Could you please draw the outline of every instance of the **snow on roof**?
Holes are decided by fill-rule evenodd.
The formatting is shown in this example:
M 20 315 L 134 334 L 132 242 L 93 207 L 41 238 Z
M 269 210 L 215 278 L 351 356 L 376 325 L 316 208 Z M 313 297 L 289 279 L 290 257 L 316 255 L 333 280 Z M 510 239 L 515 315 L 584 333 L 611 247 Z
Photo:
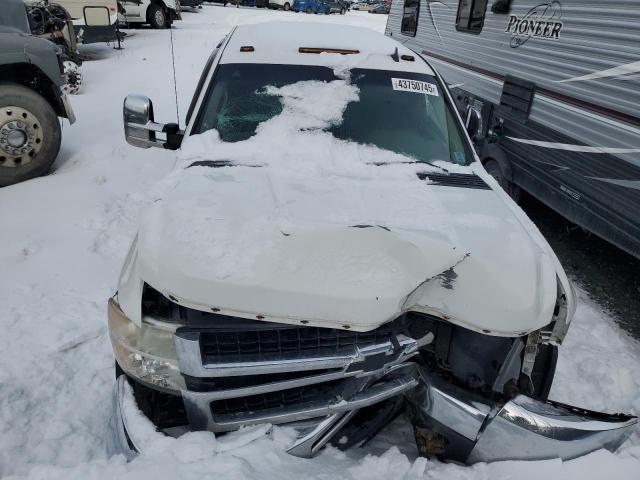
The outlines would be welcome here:
M 221 59 L 221 63 L 248 63 L 318 65 L 347 68 L 366 68 L 421 73 L 433 75 L 433 70 L 412 51 L 391 38 L 366 28 L 320 23 L 304 23 L 281 21 L 239 26 L 234 31 Z M 299 53 L 299 47 L 356 50 L 360 53 L 344 55 L 336 53 Z M 392 57 L 397 47 L 399 56 L 410 55 L 414 57 L 415 61 L 400 60 L 396 62 Z M 242 52 L 240 47 L 251 46 L 255 50 Z

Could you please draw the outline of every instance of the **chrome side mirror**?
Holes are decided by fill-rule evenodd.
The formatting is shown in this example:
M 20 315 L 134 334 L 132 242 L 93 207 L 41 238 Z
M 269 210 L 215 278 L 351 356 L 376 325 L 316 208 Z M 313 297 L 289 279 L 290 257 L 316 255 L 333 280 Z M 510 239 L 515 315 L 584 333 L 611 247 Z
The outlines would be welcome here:
M 174 150 L 178 149 L 182 143 L 183 133 L 175 123 L 161 124 L 154 122 L 153 104 L 149 98 L 141 95 L 128 95 L 125 99 L 123 107 L 124 133 L 127 143 L 134 146 L 144 148 L 156 147 Z M 165 138 L 157 138 L 158 133 L 164 134 Z
M 466 125 L 466 129 L 472 141 L 474 141 L 481 137 L 483 127 L 482 124 L 482 117 L 480 111 L 476 108 L 472 106 L 469 106 L 467 112 L 467 116 L 465 124 Z

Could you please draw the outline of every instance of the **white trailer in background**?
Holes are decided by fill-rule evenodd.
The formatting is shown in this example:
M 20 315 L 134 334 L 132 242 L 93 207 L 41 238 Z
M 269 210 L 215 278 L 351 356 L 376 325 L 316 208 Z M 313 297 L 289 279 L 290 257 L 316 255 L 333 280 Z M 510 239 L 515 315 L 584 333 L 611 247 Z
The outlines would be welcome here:
M 513 197 L 522 188 L 581 227 L 592 232 L 631 254 L 640 257 L 640 33 L 640 1 L 632 0 L 393 0 L 385 33 L 423 56 L 436 67 L 449 85 L 461 111 L 472 124 L 476 147 L 486 168 Z
M 118 18 L 118 0 L 25 0 L 25 4 L 29 6 L 47 6 L 58 5 L 64 9 L 70 16 L 77 39 L 77 43 L 92 43 L 112 41 L 116 38 L 116 33 Z

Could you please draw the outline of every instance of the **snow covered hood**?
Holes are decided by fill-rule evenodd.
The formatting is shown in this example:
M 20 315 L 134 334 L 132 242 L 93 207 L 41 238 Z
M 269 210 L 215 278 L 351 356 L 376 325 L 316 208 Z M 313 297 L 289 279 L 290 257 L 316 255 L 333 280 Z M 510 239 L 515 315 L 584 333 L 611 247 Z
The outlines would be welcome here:
M 144 212 L 139 235 L 123 273 L 118 298 L 124 311 L 139 322 L 142 281 L 189 307 L 242 317 L 367 331 L 395 318 L 403 311 L 413 310 L 431 313 L 474 330 L 499 335 L 520 335 L 550 323 L 556 298 L 556 263 L 547 245 L 538 241 L 501 191 L 434 185 L 416 175 L 421 172 L 439 172 L 429 165 L 400 163 L 411 159 L 386 151 L 336 139 L 322 129 L 339 120 L 346 103 L 357 100 L 357 89 L 340 80 L 326 84 L 310 81 L 272 91 L 283 98 L 285 113 L 262 124 L 253 138 L 237 143 L 221 143 L 215 131 L 191 137 L 184 143 L 180 167 L 158 187 L 155 202 Z M 476 175 L 495 186 L 480 166 L 462 167 L 441 163 L 451 170 Z M 304 88 L 312 89 L 316 102 L 307 102 Z

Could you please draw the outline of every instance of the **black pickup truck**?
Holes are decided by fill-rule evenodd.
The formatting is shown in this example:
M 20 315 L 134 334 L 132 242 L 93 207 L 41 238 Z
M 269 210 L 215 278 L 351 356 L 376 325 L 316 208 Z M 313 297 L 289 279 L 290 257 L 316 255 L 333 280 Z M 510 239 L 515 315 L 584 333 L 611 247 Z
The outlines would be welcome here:
M 4 0 L 0 13 L 0 188 L 45 174 L 57 157 L 61 141 L 61 130 L 59 117 L 67 118 L 71 124 L 75 122 L 75 116 L 66 96 L 61 89 L 65 82 L 61 52 L 58 46 L 49 41 L 31 36 L 24 3 L 20 0 Z

